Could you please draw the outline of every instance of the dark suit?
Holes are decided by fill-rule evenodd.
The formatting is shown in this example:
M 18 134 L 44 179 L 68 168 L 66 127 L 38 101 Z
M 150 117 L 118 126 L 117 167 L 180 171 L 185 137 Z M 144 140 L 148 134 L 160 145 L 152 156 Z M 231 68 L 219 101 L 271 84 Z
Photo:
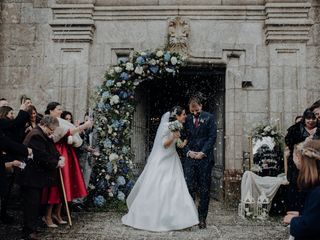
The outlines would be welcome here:
M 195 193 L 199 190 L 200 197 L 200 201 L 198 209 L 199 217 L 200 221 L 205 220 L 207 216 L 210 197 L 211 173 L 214 162 L 213 153 L 213 147 L 216 141 L 216 137 L 217 129 L 213 114 L 206 112 L 202 111 L 199 117 L 199 126 L 196 128 L 193 121 L 193 115 L 188 115 L 186 120 L 185 125 L 184 133 L 186 137 L 188 142 L 185 148 L 184 147 L 185 158 L 183 161 L 184 174 L 189 191 L 194 200 L 195 198 Z M 193 159 L 187 156 L 189 151 L 202 152 L 206 155 L 201 160 Z
M 18 182 L 21 186 L 23 201 L 24 223 L 23 230 L 26 235 L 35 232 L 37 219 L 39 211 L 41 195 L 43 187 L 51 186 L 57 184 L 58 172 L 57 166 L 60 156 L 56 150 L 52 141 L 52 140 L 47 137 L 39 126 L 35 128 L 29 133 L 23 143 L 33 150 L 33 160 L 28 161 L 25 169 L 18 174 Z
M 314 239 L 315 240 L 320 238 L 320 185 L 310 190 L 308 194 L 304 205 L 304 209 L 301 215 L 292 219 L 290 225 L 290 234 L 295 237 L 295 240 L 303 240 L 307 239 L 310 240 Z

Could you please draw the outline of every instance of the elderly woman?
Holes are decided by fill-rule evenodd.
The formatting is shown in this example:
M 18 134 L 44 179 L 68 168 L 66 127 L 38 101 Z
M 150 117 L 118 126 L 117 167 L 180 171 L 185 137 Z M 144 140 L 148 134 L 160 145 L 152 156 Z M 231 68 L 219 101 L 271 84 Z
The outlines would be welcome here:
M 57 118 L 50 116 L 43 117 L 38 126 L 31 130 L 24 140 L 24 144 L 33 150 L 33 159 L 28 160 L 25 169 L 20 172 L 18 181 L 21 186 L 21 191 L 23 198 L 23 212 L 24 216 L 23 223 L 23 233 L 25 238 L 37 239 L 35 234 L 37 225 L 36 224 L 39 213 L 39 209 L 41 200 L 41 195 L 43 187 L 49 187 L 57 184 L 58 176 L 58 167 L 64 167 L 64 159 L 56 150 L 51 137 L 54 131 L 59 125 Z

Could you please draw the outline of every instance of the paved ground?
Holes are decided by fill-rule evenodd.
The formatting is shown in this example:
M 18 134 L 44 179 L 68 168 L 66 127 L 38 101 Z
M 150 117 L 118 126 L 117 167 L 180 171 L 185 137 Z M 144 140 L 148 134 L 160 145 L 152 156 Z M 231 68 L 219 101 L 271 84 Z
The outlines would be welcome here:
M 205 230 L 200 230 L 196 227 L 186 230 L 162 233 L 156 233 L 137 230 L 122 225 L 120 219 L 123 214 L 112 212 L 87 212 L 73 213 L 74 226 L 72 228 L 66 227 L 60 227 L 54 230 L 44 228 L 44 232 L 40 234 L 41 238 L 49 240 L 54 239 L 69 240 L 73 239 L 82 240 L 88 239 L 93 240 L 98 240 L 102 239 L 107 240 L 159 240 L 171 239 L 174 240 L 178 239 L 189 240 L 212 239 L 231 240 L 249 240 L 268 239 L 277 240 L 288 239 L 288 231 L 286 227 L 281 224 L 281 217 L 273 218 L 265 222 L 257 221 L 251 221 L 238 217 L 235 210 L 227 210 L 218 202 L 212 201 L 207 223 L 209 227 Z M 7 240 L 19 239 L 20 227 L 18 222 L 21 222 L 21 215 L 17 212 L 11 211 L 11 214 L 15 214 L 17 224 L 9 226 L 0 225 L 0 240 Z

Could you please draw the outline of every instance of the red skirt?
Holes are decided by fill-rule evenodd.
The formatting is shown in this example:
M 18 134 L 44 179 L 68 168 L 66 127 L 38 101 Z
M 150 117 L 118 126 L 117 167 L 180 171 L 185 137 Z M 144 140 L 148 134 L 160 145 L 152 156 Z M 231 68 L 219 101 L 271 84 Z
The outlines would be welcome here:
M 77 157 L 75 153 L 74 148 L 66 143 L 62 143 L 58 142 L 55 146 L 57 150 L 65 159 L 65 166 L 61 170 L 66 196 L 68 202 L 72 201 L 73 199 L 80 198 L 87 196 L 87 191 Z M 47 204 L 56 204 L 61 203 L 63 195 L 59 188 L 56 186 L 48 188 L 44 189 L 42 197 L 42 203 Z

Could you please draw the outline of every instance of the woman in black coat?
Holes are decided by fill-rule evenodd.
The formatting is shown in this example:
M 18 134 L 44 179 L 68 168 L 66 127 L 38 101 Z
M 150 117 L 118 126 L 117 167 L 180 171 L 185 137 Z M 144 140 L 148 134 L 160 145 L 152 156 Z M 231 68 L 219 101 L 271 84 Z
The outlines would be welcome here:
M 318 240 L 320 237 L 320 171 L 320 140 L 308 140 L 296 146 L 294 152 L 294 160 L 296 165 L 299 170 L 298 183 L 299 188 L 305 190 L 307 194 L 302 213 L 288 212 L 284 219 L 284 223 L 290 224 L 290 234 L 297 240 Z
M 33 159 L 28 161 L 25 169 L 20 172 L 18 178 L 18 182 L 21 186 L 21 193 L 23 197 L 23 212 L 24 216 L 23 227 L 23 237 L 31 238 L 35 238 L 36 226 L 37 219 L 39 215 L 39 211 L 42 189 L 57 184 L 58 179 L 58 171 L 57 167 L 63 167 L 64 161 L 56 150 L 50 137 L 59 124 L 57 118 L 49 116 L 44 116 L 39 125 L 33 129 L 31 131 L 25 138 L 24 143 L 33 150 Z
M 288 190 L 287 211 L 300 211 L 303 209 L 303 205 L 305 198 L 305 193 L 299 190 L 297 186 L 297 180 L 299 172 L 293 161 L 293 155 L 294 145 L 303 142 L 307 138 L 311 138 L 316 135 L 320 135 L 320 128 L 317 127 L 317 120 L 314 114 L 310 109 L 306 109 L 303 114 L 302 120 L 289 128 L 287 134 L 285 138 L 286 145 L 288 146 L 290 152 L 288 159 L 288 167 L 287 178 L 289 182 Z

